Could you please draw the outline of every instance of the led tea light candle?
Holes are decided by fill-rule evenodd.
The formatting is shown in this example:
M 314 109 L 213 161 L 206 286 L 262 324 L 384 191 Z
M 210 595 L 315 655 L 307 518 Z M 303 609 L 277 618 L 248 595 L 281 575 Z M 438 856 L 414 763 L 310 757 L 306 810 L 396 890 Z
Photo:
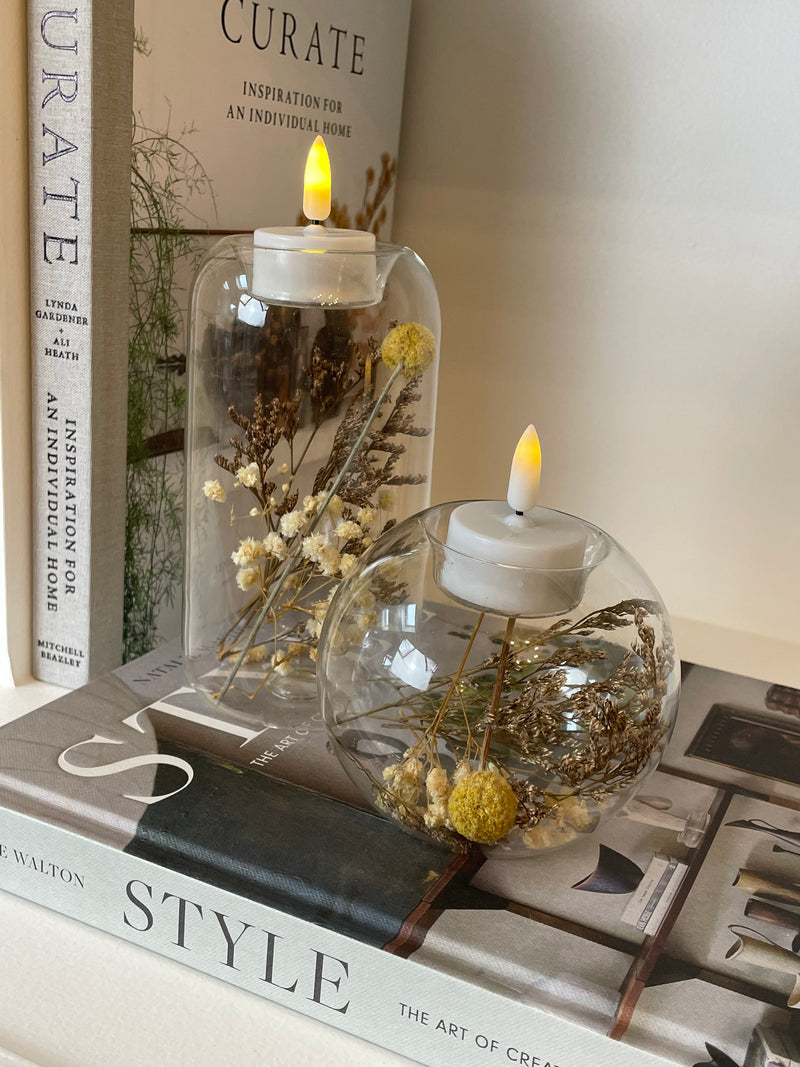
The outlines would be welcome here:
M 255 231 L 252 294 L 265 301 L 299 307 L 310 306 L 366 307 L 378 301 L 375 256 L 355 254 L 375 252 L 375 235 L 365 231 L 324 227 L 322 223 L 331 213 L 331 173 L 329 157 L 323 139 L 317 136 L 307 158 L 304 179 L 303 212 L 310 221 L 306 227 L 282 227 L 260 228 Z
M 475 607 L 507 616 L 544 617 L 569 611 L 579 601 L 587 574 L 584 564 L 588 528 L 578 518 L 537 506 L 541 466 L 541 450 L 537 432 L 531 424 L 522 436 L 514 453 L 509 481 L 507 501 L 471 501 L 458 506 L 450 516 L 439 583 L 453 598 Z

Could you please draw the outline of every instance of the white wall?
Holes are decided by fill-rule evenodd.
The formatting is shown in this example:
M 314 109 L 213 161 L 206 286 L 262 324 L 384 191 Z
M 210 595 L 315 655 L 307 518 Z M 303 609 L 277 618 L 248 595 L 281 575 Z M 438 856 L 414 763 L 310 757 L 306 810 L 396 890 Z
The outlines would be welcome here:
M 544 454 L 542 503 L 583 515 L 618 537 L 650 572 L 674 615 L 800 645 L 800 64 L 800 6 L 793 0 L 414 0 L 394 237 L 417 248 L 435 275 L 442 300 L 443 346 L 433 499 L 503 495 L 515 439 L 530 420 L 539 428 Z

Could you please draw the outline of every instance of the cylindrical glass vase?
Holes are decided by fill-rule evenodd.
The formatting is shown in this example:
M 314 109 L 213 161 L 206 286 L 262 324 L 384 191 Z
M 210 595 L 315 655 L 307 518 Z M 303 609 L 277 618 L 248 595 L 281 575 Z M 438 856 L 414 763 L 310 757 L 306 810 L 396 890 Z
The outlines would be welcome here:
M 580 567 L 531 571 L 468 557 L 446 544 L 453 503 L 433 507 L 397 525 L 363 556 L 340 588 L 327 616 L 319 649 L 319 679 L 325 723 L 342 764 L 367 799 L 406 828 L 466 848 L 476 844 L 504 857 L 530 856 L 560 846 L 595 829 L 602 818 L 620 808 L 656 766 L 672 728 L 678 703 L 679 677 L 667 612 L 654 586 L 633 558 L 605 532 L 579 519 L 587 541 Z M 508 603 L 520 589 L 518 614 L 469 600 L 475 588 Z M 539 507 L 532 514 L 551 518 L 556 514 Z
M 186 446 L 186 527 L 183 646 L 185 666 L 192 685 L 219 708 L 271 725 L 284 725 L 308 714 L 308 701 L 317 698 L 315 667 L 318 637 L 333 591 L 382 532 L 429 502 L 440 327 L 438 299 L 429 271 L 411 249 L 378 243 L 374 252 L 257 251 L 255 278 L 253 235 L 223 238 L 202 262 L 193 286 L 190 319 Z

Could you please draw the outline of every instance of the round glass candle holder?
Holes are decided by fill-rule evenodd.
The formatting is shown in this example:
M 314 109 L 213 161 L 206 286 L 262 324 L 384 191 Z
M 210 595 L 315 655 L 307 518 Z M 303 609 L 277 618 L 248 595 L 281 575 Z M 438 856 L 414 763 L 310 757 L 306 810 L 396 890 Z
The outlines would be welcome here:
M 202 261 L 192 289 L 187 394 L 184 603 L 183 651 L 187 673 L 193 686 L 219 709 L 269 725 L 284 725 L 308 714 L 308 700 L 317 700 L 315 661 L 321 624 L 336 586 L 385 527 L 428 505 L 440 327 L 437 293 L 426 266 L 410 249 L 378 243 L 368 251 L 289 248 L 278 250 L 255 248 L 251 234 L 223 238 Z
M 318 679 L 325 722 L 339 759 L 359 790 L 380 810 L 414 833 L 429 835 L 462 850 L 477 845 L 501 856 L 524 857 L 565 845 L 622 807 L 657 765 L 674 723 L 679 693 L 679 676 L 668 615 L 656 589 L 636 561 L 607 533 L 581 520 L 587 539 L 580 568 L 518 573 L 519 568 L 461 556 L 446 545 L 449 520 L 456 502 L 426 509 L 389 530 L 359 561 L 339 588 L 327 614 L 318 653 Z M 513 613 L 487 605 L 484 592 L 494 584 L 501 602 L 522 583 L 528 591 Z M 477 587 L 482 591 L 476 603 L 468 597 Z

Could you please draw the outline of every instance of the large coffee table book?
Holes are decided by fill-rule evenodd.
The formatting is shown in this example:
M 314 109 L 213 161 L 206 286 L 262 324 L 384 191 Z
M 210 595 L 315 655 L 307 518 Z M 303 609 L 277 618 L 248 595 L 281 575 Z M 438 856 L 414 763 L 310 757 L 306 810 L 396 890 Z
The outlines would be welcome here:
M 752 679 L 686 664 L 679 719 L 661 768 L 620 815 L 564 849 L 521 860 L 454 855 L 433 841 L 418 839 L 365 808 L 328 746 L 315 703 L 289 732 L 224 720 L 185 684 L 178 647 L 169 645 L 2 728 L 3 770 L 0 783 L 0 887 L 430 1065 L 512 1063 L 535 1067 L 638 1067 L 673 1064 L 762 1067 L 798 1063 L 795 1014 L 800 980 L 800 764 L 800 692 Z

